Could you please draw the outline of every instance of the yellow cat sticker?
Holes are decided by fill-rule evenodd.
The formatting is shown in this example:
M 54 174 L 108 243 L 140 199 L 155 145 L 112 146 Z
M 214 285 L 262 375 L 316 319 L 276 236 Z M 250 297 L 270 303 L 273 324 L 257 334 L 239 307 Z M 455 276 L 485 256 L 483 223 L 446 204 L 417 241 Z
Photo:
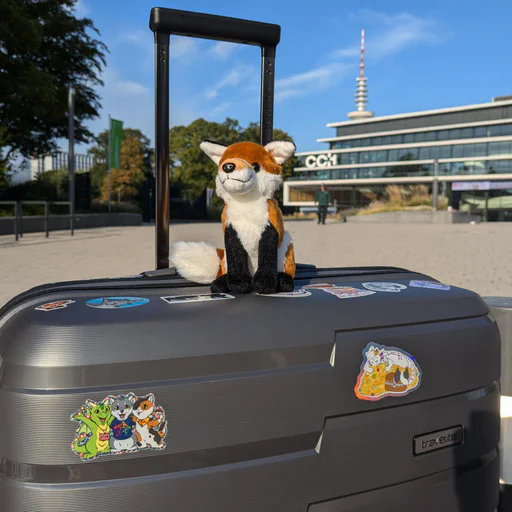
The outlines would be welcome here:
M 354 390 L 357 397 L 362 400 L 377 401 L 389 396 L 404 396 L 417 389 L 420 385 L 422 376 L 420 367 L 414 357 L 403 350 L 393 347 L 388 347 L 371 342 L 363 351 L 363 361 Z

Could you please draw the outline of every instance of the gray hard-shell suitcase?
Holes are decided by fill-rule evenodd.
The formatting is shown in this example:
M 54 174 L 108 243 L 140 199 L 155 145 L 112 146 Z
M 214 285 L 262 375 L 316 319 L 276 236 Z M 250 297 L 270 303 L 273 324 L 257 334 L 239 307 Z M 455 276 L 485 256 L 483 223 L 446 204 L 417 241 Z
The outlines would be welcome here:
M 114 512 L 118 511 L 237 512 L 393 512 L 400 510 L 455 512 L 494 512 L 498 501 L 499 383 L 499 333 L 485 303 L 475 293 L 441 284 L 424 275 L 397 268 L 330 268 L 298 267 L 294 293 L 277 296 L 211 294 L 208 288 L 184 280 L 167 268 L 168 230 L 166 182 L 168 117 L 166 108 L 157 113 L 157 151 L 159 194 L 157 270 L 134 277 L 54 284 L 35 288 L 13 299 L 0 312 L 0 512 Z M 174 33 L 262 44 L 266 106 L 272 105 L 273 52 L 279 39 L 279 27 L 163 9 L 154 9 L 150 24 L 156 35 L 158 104 L 167 107 L 168 35 Z M 271 107 L 261 120 L 268 138 L 272 128 Z

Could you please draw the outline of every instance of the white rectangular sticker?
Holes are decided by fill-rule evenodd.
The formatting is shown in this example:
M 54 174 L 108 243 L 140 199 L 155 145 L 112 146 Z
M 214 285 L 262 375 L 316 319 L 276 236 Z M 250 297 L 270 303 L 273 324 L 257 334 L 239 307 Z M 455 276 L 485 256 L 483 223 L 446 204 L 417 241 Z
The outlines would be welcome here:
M 450 286 L 443 283 L 436 282 L 430 281 L 418 281 L 414 280 L 409 282 L 409 287 L 424 288 L 440 290 L 444 290 L 445 291 L 450 290 Z
M 167 296 L 160 298 L 170 304 L 183 303 L 190 303 L 208 301 L 212 301 L 228 299 L 234 299 L 235 297 L 231 295 L 224 293 L 213 293 L 209 294 L 184 295 L 172 296 Z

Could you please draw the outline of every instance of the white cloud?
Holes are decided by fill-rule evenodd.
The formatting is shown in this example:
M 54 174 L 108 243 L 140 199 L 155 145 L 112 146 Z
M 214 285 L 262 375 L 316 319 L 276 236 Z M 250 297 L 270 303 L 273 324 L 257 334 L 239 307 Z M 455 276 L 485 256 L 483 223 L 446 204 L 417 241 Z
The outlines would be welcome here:
M 220 41 L 213 44 L 209 49 L 207 53 L 217 59 L 222 60 L 227 60 L 239 47 L 239 45 L 222 41 Z
M 171 59 L 181 59 L 190 58 L 194 56 L 198 53 L 199 47 L 199 42 L 195 39 L 187 37 L 171 37 L 170 48 L 170 55 Z
M 154 52 L 154 42 L 153 35 L 149 30 L 142 30 L 124 31 L 118 35 L 115 42 L 119 45 L 131 44 L 148 50 L 152 59 Z M 197 55 L 199 48 L 199 43 L 195 38 L 172 36 L 170 40 L 170 55 L 171 59 L 189 59 Z
M 90 124 L 90 128 L 95 134 L 107 128 L 108 122 L 108 115 L 123 121 L 125 127 L 139 128 L 146 136 L 153 138 L 154 122 L 153 89 L 138 82 L 130 80 L 126 80 L 115 70 L 111 68 L 106 68 L 102 77 L 104 85 L 98 92 L 102 98 L 102 109 L 100 113 L 100 118 L 94 121 Z
M 320 92 L 330 88 L 342 80 L 353 67 L 353 65 L 340 62 L 332 62 L 327 64 L 302 73 L 296 74 L 276 81 L 276 91 L 275 95 L 276 101 L 281 101 L 288 98 L 307 95 Z
M 384 58 L 418 43 L 433 44 L 444 41 L 447 36 L 442 33 L 442 29 L 436 21 L 406 13 L 390 15 L 368 10 L 363 10 L 352 16 L 361 22 L 362 26 L 369 24 L 375 28 L 368 31 L 372 35 L 366 40 L 367 55 L 373 58 Z M 356 44 L 336 50 L 326 56 L 326 64 L 319 66 L 307 71 L 276 81 L 276 101 L 318 93 L 327 90 L 341 81 L 350 72 L 355 68 L 356 59 L 359 54 L 359 46 Z
M 85 4 L 84 0 L 78 0 L 75 5 L 74 7 L 77 17 L 82 18 L 88 16 L 91 12 L 89 7 Z
M 333 57 L 340 57 L 338 58 L 351 57 L 358 56 L 360 51 L 358 47 L 354 46 L 352 47 L 348 47 L 343 49 L 335 50 L 332 54 Z
M 218 117 L 222 115 L 228 110 L 232 103 L 228 102 L 223 102 L 214 108 L 210 110 L 204 112 L 200 114 L 200 117 L 209 118 L 214 118 Z
M 447 35 L 442 33 L 438 23 L 432 20 L 417 17 L 407 13 L 404 13 L 393 16 L 380 15 L 380 17 L 389 29 L 380 36 L 375 42 L 375 44 L 370 43 L 369 51 L 373 51 L 376 57 L 383 57 L 388 55 L 410 47 L 415 44 L 419 43 L 434 44 L 446 41 Z
M 154 142 L 154 103 L 153 88 L 138 82 L 123 79 L 119 72 L 111 68 L 106 68 L 102 77 L 105 85 L 98 91 L 102 99 L 102 107 L 99 118 L 89 123 L 88 127 L 95 135 L 107 128 L 109 115 L 116 119 L 122 120 L 125 127 L 138 128 Z M 184 102 L 172 102 L 170 112 L 171 125 L 188 124 L 198 117 L 194 109 Z M 85 147 L 77 146 L 76 152 L 85 152 Z
M 230 70 L 227 75 L 216 83 L 206 89 L 204 93 L 204 96 L 209 99 L 213 99 L 217 97 L 220 90 L 229 87 L 235 87 L 239 85 L 244 78 L 251 79 L 255 72 L 254 69 L 248 66 L 239 66 Z
M 145 47 L 149 44 L 153 43 L 153 36 L 150 31 L 138 30 L 132 31 L 124 31 L 117 36 L 116 43 L 119 44 L 127 44 L 125 43 L 133 44 L 137 46 Z
M 369 23 L 376 28 L 372 36 L 373 29 L 367 31 L 366 49 L 369 58 L 383 58 L 411 47 L 417 43 L 434 44 L 444 42 L 449 36 L 435 20 L 419 17 L 406 12 L 393 15 L 389 15 L 375 11 L 363 10 L 356 16 L 362 24 Z M 349 47 L 336 50 L 330 56 L 334 58 L 339 58 L 355 56 L 359 54 L 359 48 L 356 44 Z

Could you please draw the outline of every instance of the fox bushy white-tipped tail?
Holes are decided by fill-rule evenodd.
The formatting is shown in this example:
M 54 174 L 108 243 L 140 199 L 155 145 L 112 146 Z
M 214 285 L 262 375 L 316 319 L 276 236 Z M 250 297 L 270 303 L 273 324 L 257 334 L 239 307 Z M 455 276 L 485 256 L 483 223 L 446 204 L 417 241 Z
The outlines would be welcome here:
M 205 284 L 210 284 L 216 279 L 220 268 L 221 260 L 219 255 L 217 249 L 213 246 L 204 242 L 178 242 L 172 245 L 170 258 L 179 275 L 190 281 Z

